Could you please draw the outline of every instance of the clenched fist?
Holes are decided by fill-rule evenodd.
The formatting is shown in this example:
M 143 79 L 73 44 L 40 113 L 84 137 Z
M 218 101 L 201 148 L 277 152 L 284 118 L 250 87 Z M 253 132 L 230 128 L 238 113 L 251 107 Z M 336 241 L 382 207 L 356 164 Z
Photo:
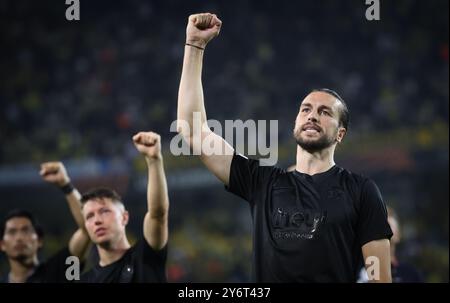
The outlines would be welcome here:
M 132 138 L 135 146 L 138 151 L 145 156 L 147 161 L 150 160 L 157 160 L 162 158 L 161 151 L 161 139 L 159 135 L 153 132 L 140 132 Z
M 64 186 L 70 182 L 70 179 L 62 162 L 47 162 L 46 163 L 42 163 L 41 166 L 40 174 L 44 180 L 48 182 L 56 185 L 60 187 Z
M 222 22 L 215 14 L 207 13 L 202 13 L 200 14 L 196 14 L 189 16 L 188 23 L 186 31 L 186 43 L 191 44 L 204 48 L 211 39 L 215 37 L 219 34 L 221 28 Z

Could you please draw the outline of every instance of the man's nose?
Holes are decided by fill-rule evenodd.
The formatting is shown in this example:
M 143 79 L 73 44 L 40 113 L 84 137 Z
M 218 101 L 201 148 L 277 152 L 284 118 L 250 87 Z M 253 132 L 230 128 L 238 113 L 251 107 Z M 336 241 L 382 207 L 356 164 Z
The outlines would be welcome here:
M 307 116 L 309 122 L 317 122 L 318 120 L 317 114 L 313 111 L 311 111 L 308 116 L 308 118 Z
M 102 224 L 102 220 L 100 215 L 95 215 L 94 222 L 95 225 L 99 225 Z
M 22 232 L 18 232 L 15 236 L 15 242 L 19 244 L 23 244 L 25 241 L 25 239 L 26 235 Z

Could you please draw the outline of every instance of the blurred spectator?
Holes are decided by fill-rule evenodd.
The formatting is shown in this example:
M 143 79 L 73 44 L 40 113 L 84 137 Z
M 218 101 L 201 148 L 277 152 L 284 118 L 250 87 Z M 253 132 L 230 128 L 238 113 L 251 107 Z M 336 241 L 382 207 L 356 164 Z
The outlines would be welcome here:
M 388 207 L 388 221 L 391 228 L 393 232 L 393 236 L 391 239 L 391 261 L 392 279 L 393 283 L 419 283 L 424 282 L 422 275 L 413 265 L 399 260 L 398 255 L 397 257 L 396 249 L 401 240 L 401 230 L 399 221 L 396 212 L 390 207 Z
M 392 231 L 393 235 L 390 241 L 391 245 L 391 265 L 392 283 L 421 283 L 425 282 L 422 275 L 415 266 L 406 262 L 399 260 L 397 253 L 397 247 L 400 242 L 401 238 L 401 231 L 399 222 L 398 217 L 396 213 L 392 207 L 387 207 L 388 217 L 388 221 Z M 359 281 L 360 283 L 368 281 L 367 273 L 364 268 L 361 271 Z

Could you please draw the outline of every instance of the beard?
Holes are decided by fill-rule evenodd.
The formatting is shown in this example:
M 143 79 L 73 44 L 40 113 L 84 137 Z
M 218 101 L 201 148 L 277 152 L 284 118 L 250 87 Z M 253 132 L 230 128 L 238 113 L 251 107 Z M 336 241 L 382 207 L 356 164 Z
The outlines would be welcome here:
M 29 259 L 29 256 L 23 253 L 22 253 L 20 254 L 19 254 L 13 257 L 12 259 L 15 259 L 13 260 L 20 262 L 18 263 L 22 263 L 28 259 Z
M 301 136 L 302 130 L 300 129 L 301 130 L 294 131 L 294 137 L 298 146 L 310 153 L 312 153 L 320 151 L 325 149 L 331 146 L 335 143 L 335 134 L 332 136 L 327 136 L 324 134 L 319 137 L 320 138 L 314 139 L 306 139 Z
M 107 238 L 108 239 L 104 239 L 98 240 L 100 239 L 94 239 L 96 240 L 92 241 L 94 244 L 99 246 L 106 250 L 108 250 L 112 248 L 113 246 L 113 241 L 111 239 Z
M 110 250 L 110 249 L 114 248 L 115 244 L 119 241 L 121 237 L 120 232 L 119 232 L 116 230 L 111 230 L 107 231 L 110 233 L 109 235 L 101 237 L 99 240 L 99 238 L 95 238 L 92 242 L 97 245 L 101 247 L 106 250 Z
M 22 264 L 25 264 L 32 263 L 33 255 L 33 254 L 25 252 L 22 252 L 10 257 L 12 259 Z

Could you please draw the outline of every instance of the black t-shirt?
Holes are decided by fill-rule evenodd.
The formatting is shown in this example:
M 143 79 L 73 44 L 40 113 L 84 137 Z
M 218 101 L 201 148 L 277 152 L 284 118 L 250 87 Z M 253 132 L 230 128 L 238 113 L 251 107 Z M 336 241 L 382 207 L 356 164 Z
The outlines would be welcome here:
M 26 281 L 26 283 L 64 283 L 71 282 L 66 279 L 66 271 L 70 265 L 66 265 L 66 259 L 71 256 L 69 249 L 66 246 L 57 253 L 44 262 L 39 264 L 34 271 Z M 5 283 L 9 283 L 8 274 L 5 274 L 0 280 L 0 282 Z
M 327 171 L 312 176 L 295 171 L 290 173 L 276 167 L 260 166 L 258 161 L 249 159 L 239 155 L 234 155 L 231 166 L 228 190 L 248 201 L 251 208 L 254 238 L 253 243 L 253 277 L 256 282 L 355 282 L 362 259 L 361 246 L 373 240 L 386 238 L 390 239 L 392 232 L 387 221 L 387 212 L 380 193 L 373 181 L 336 166 Z
M 167 245 L 160 250 L 156 251 L 150 246 L 144 238 L 142 238 L 133 246 L 117 261 L 106 266 L 101 266 L 98 264 L 88 272 L 81 276 L 80 282 L 85 283 L 160 283 L 167 282 L 166 278 L 165 267 L 167 256 Z

